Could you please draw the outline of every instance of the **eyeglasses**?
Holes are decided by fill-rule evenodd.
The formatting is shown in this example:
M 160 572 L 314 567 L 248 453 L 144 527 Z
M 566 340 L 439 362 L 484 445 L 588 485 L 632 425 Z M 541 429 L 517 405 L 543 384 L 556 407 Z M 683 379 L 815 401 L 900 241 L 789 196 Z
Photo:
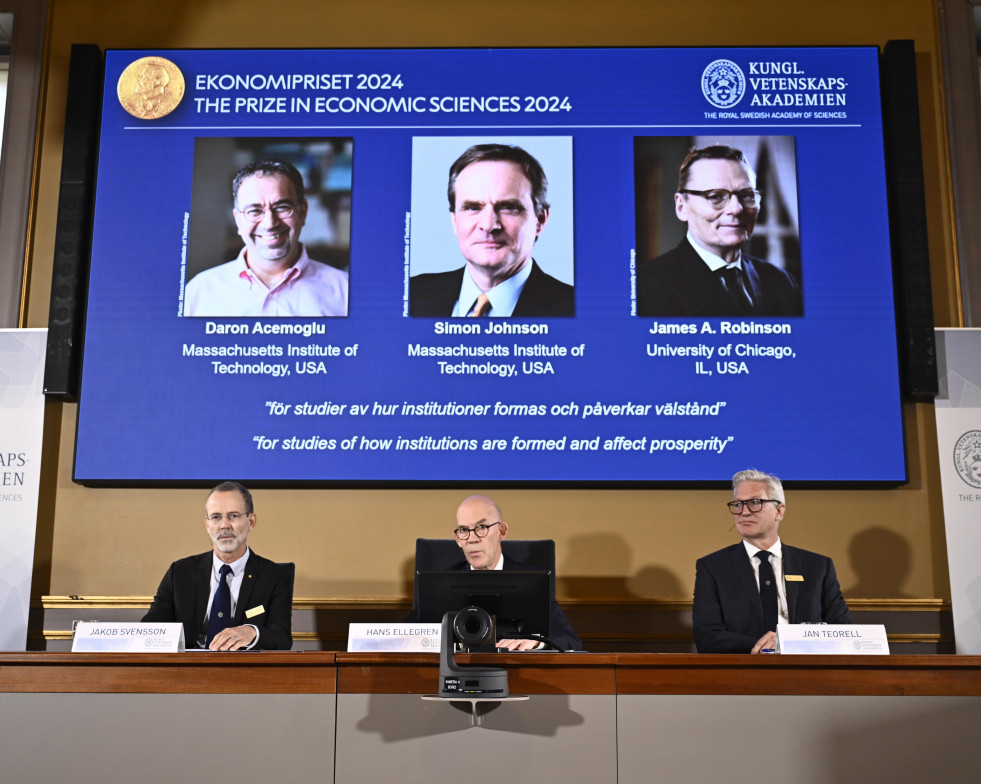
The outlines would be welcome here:
M 741 205 L 746 208 L 755 208 L 760 206 L 762 195 L 760 190 L 749 188 L 733 191 L 722 189 L 715 189 L 706 191 L 698 190 L 680 189 L 680 193 L 695 195 L 705 198 L 714 209 L 721 209 L 728 205 L 731 198 L 735 196 Z
M 236 207 L 238 213 L 243 216 L 252 223 L 257 223 L 261 221 L 267 211 L 279 219 L 284 219 L 292 216 L 297 206 L 291 202 L 280 202 L 267 209 L 254 205 L 249 206 L 243 210 L 238 210 Z
M 242 518 L 248 516 L 248 513 L 240 512 L 231 512 L 226 514 L 216 513 L 207 516 L 206 518 L 208 522 L 214 525 L 220 525 L 224 517 L 232 526 Z
M 765 503 L 772 503 L 776 505 L 780 505 L 781 501 L 773 499 L 767 499 L 751 498 L 753 499 L 731 501 L 727 503 L 729 510 L 733 515 L 737 515 L 741 513 L 744 506 L 751 512 L 755 513 L 761 511 Z
M 455 536 L 462 541 L 467 541 L 470 537 L 470 533 L 475 533 L 479 539 L 486 537 L 492 526 L 500 525 L 500 522 L 490 524 L 479 524 L 473 528 L 459 527 L 454 530 Z

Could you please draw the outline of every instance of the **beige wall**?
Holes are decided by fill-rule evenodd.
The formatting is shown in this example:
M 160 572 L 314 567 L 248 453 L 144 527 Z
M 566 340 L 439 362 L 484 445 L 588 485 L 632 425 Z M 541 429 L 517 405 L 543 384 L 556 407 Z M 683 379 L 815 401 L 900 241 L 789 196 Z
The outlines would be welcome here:
M 625 45 L 881 45 L 890 39 L 914 39 L 917 55 L 937 326 L 956 326 L 946 155 L 942 140 L 942 100 L 933 3 L 928 0 L 832 0 L 816 4 L 790 4 L 782 0 L 753 0 L 740 4 L 712 0 L 666 3 L 627 0 L 544 2 L 501 0 L 489 5 L 397 0 L 312 2 L 241 0 L 53 0 L 26 325 L 46 326 L 53 250 L 69 50 L 73 42 L 111 48 Z M 734 541 L 723 490 L 571 490 L 495 490 L 515 538 L 555 538 L 562 597 L 690 599 L 695 558 Z M 202 490 L 88 489 L 71 483 L 76 406 L 48 403 L 46 457 L 33 594 L 149 595 L 171 559 L 206 549 Z M 834 556 L 846 595 L 853 598 L 949 598 L 949 592 L 932 405 L 906 404 L 904 413 L 911 482 L 901 488 L 869 490 L 791 490 L 782 534 L 788 542 Z M 297 562 L 297 597 L 399 597 L 407 595 L 414 537 L 447 535 L 461 490 L 258 490 L 256 496 L 259 523 L 251 542 L 266 557 Z M 120 242 L 132 241 L 137 214 L 132 225 L 119 226 Z M 828 369 L 828 384 L 849 383 Z

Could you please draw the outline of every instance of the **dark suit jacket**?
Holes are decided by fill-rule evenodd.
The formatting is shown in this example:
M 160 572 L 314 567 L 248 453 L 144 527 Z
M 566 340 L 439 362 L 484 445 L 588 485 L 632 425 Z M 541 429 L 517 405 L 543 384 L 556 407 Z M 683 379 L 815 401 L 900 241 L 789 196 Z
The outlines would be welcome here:
M 720 276 L 710 270 L 686 238 L 676 248 L 656 258 L 640 263 L 637 275 L 637 316 L 652 317 L 741 317 L 723 286 Z M 777 267 L 764 261 L 750 257 L 745 252 L 742 256 L 742 264 L 748 287 L 751 291 L 756 308 L 755 316 L 790 317 L 803 316 L 803 303 L 798 285 L 789 274 Z
M 760 596 L 753 569 L 743 544 L 740 542 L 697 560 L 693 610 L 693 628 L 696 647 L 699 653 L 748 653 L 764 633 Z M 832 560 L 825 556 L 782 544 L 784 575 L 801 575 L 804 581 L 785 581 L 790 623 L 851 623 L 849 611 L 841 592 Z
M 512 316 L 517 317 L 565 317 L 574 316 L 574 287 L 562 282 L 546 273 L 532 260 L 532 270 L 520 294 Z M 448 272 L 417 275 L 410 278 L 410 315 L 424 317 L 450 317 L 458 297 L 466 267 Z
M 551 608 L 549 622 L 550 629 L 548 637 L 564 650 L 582 650 L 582 643 L 574 631 L 569 620 L 553 595 L 551 599 Z M 519 570 L 534 571 L 540 568 L 511 558 L 504 554 L 503 570 Z M 418 606 L 418 597 L 414 596 L 413 609 L 405 620 L 409 623 L 419 622 L 420 618 Z M 451 567 L 454 569 L 463 570 L 470 568 L 465 560 Z
M 292 647 L 291 622 L 293 588 L 295 567 L 293 563 L 276 564 L 250 550 L 234 616 L 230 625 L 235 626 L 246 624 L 255 625 L 260 633 L 256 648 L 271 650 L 288 650 Z M 179 622 L 184 624 L 185 646 L 196 647 L 198 635 L 205 629 L 204 624 L 210 590 L 212 563 L 212 551 L 175 561 L 163 577 L 152 604 L 142 621 Z M 260 606 L 265 609 L 262 613 L 246 618 L 246 611 Z

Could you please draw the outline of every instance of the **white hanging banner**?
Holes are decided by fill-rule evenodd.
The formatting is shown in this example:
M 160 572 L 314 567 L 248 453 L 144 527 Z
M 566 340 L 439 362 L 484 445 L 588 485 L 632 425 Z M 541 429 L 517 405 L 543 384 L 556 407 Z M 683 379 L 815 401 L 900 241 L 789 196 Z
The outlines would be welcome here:
M 981 582 L 978 578 L 978 563 L 981 556 L 981 329 L 942 329 L 936 331 L 939 383 L 939 393 L 935 402 L 935 409 L 956 650 L 958 654 L 981 655 Z
M 33 563 L 41 465 L 41 455 L 44 409 L 43 378 L 47 336 L 47 329 L 0 329 L 0 576 L 0 650 L 26 650 L 29 603 Z

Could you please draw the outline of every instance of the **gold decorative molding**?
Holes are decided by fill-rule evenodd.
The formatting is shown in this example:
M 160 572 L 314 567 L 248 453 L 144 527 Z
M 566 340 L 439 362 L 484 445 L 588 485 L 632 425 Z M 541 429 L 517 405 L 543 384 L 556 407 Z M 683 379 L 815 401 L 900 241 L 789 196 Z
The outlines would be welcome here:
M 37 599 L 32 599 L 30 606 L 47 610 L 60 609 L 92 608 L 97 609 L 139 609 L 149 607 L 153 600 L 153 596 L 59 595 L 44 595 Z M 315 598 L 293 597 L 293 608 L 302 610 L 315 609 L 356 609 L 369 607 L 375 609 L 401 609 L 411 606 L 411 599 L 394 599 L 390 597 Z
M 73 634 L 71 630 L 52 630 L 44 629 L 40 635 L 33 633 L 29 633 L 28 637 L 32 639 L 55 640 L 59 640 L 71 641 L 73 638 Z
M 953 635 L 949 634 L 917 634 L 887 634 L 888 641 L 892 644 L 914 644 L 918 643 L 945 644 L 953 645 L 955 641 Z
M 871 611 L 904 611 L 929 612 L 950 611 L 952 602 L 948 599 L 884 599 L 880 598 L 858 599 L 854 598 L 850 599 L 846 598 L 847 604 L 851 610 Z
M 153 596 L 114 596 L 92 595 L 87 596 L 67 595 L 44 595 L 39 600 L 31 599 L 31 607 L 39 607 L 46 610 L 59 609 L 93 608 L 98 609 L 133 609 L 148 608 L 152 602 Z
M 32 601 L 30 605 L 48 610 L 88 608 L 99 609 L 137 609 L 149 607 L 153 596 L 46 595 Z M 408 608 L 412 600 L 406 598 L 374 597 L 330 598 L 324 597 L 295 597 L 293 601 L 294 610 L 353 610 L 370 608 L 376 610 L 395 610 Z M 851 610 L 870 612 L 937 612 L 950 610 L 951 604 L 948 599 L 872 598 L 846 599 Z M 627 599 L 561 599 L 562 607 L 583 609 L 608 607 L 626 609 L 641 608 L 661 612 L 686 612 L 691 610 L 692 604 L 691 600 Z

